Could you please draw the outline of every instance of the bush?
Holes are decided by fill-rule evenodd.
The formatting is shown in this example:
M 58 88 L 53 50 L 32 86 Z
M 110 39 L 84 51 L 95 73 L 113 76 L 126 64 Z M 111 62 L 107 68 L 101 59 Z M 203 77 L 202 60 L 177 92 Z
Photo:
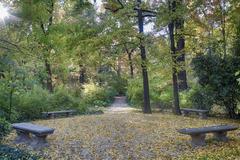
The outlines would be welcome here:
M 192 88 L 191 89 L 189 92 L 189 100 L 192 104 L 192 107 L 198 109 L 205 109 L 210 110 L 214 102 L 213 96 L 212 96 L 213 94 L 210 88 L 208 88 L 208 86 L 203 87 L 199 86 L 198 87 L 197 85 Z
M 52 94 L 51 99 L 49 99 L 51 106 L 52 107 L 48 109 L 51 110 L 60 110 L 73 109 L 78 108 L 78 103 L 77 98 L 80 98 L 80 95 L 79 97 L 75 97 L 73 96 L 74 94 L 68 88 L 63 86 L 60 86 L 56 88 L 54 93 Z
M 143 90 L 142 83 L 141 79 L 137 78 L 133 80 L 130 80 L 128 83 L 127 92 L 127 96 L 129 101 L 131 105 L 139 107 L 142 107 L 143 105 Z
M 167 108 L 167 107 L 171 106 L 172 100 L 172 89 L 171 84 L 165 83 L 161 83 L 160 78 L 161 77 L 150 77 L 150 81 L 149 92 L 151 104 L 161 107 Z M 143 87 L 142 80 L 141 78 L 138 78 L 131 80 L 128 82 L 127 95 L 129 101 L 131 105 L 139 107 L 142 107 L 143 105 Z
M 86 105 L 91 107 L 92 106 L 104 106 L 104 107 L 108 105 L 112 102 L 115 95 L 117 94 L 115 90 L 111 87 L 101 87 L 93 83 L 89 83 L 84 85 L 84 89 L 82 93 L 82 99 Z
M 107 84 L 110 86 L 116 91 L 118 95 L 125 95 L 127 90 L 127 80 L 123 78 L 116 76 Z
M 0 145 L 0 159 L 3 160 L 36 160 L 40 159 L 38 157 L 31 154 L 25 152 L 19 149 L 14 148 L 4 145 Z
M 24 119 L 33 119 L 40 118 L 41 116 L 41 112 L 49 110 L 51 106 L 49 102 L 49 100 L 51 97 L 51 96 L 48 91 L 41 88 L 42 87 L 35 86 L 33 89 L 27 92 L 23 93 L 19 96 L 19 103 L 17 107 L 17 111 L 20 113 L 22 121 Z
M 211 54 L 213 55 L 199 55 L 193 59 L 193 67 L 195 74 L 199 79 L 198 83 L 199 82 L 201 89 L 193 94 L 193 99 L 195 103 L 200 98 L 202 98 L 202 101 L 199 101 L 198 107 L 202 105 L 201 103 L 205 101 L 208 103 L 213 103 L 225 107 L 231 119 L 232 118 L 240 118 L 240 114 L 237 113 L 237 102 L 239 99 L 240 91 L 237 79 L 239 78 L 234 74 L 240 69 L 240 58 L 235 56 L 227 55 L 224 59 L 218 55 Z
M 15 108 L 16 110 L 16 105 L 18 102 L 18 95 L 14 93 L 12 96 L 12 107 L 10 107 L 10 94 L 8 90 L 2 86 L 1 81 L 0 84 L 0 115 L 1 117 L 5 117 L 7 120 L 11 121 L 15 121 L 17 120 L 19 115 L 16 111 Z
M 10 133 L 10 123 L 9 123 L 5 120 L 6 119 L 0 118 L 0 143 L 2 140 L 6 135 Z

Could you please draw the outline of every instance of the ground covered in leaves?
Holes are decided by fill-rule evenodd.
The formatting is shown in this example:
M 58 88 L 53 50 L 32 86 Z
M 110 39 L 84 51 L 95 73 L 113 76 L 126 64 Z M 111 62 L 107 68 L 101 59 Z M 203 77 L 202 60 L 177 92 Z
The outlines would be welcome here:
M 47 120 L 36 121 L 32 123 L 45 125 L 56 129 L 53 135 L 49 136 L 48 140 L 51 146 L 42 150 L 32 151 L 45 159 L 64 160 L 86 159 L 87 160 L 117 160 L 115 159 L 124 160 L 130 159 L 135 160 L 145 159 L 149 160 L 154 159 L 165 160 L 176 159 L 203 159 L 201 160 L 210 159 L 228 160 L 240 159 L 240 131 L 238 130 L 229 133 L 230 141 L 227 143 L 221 143 L 214 141 L 211 137 L 212 135 L 207 136 L 207 146 L 195 149 L 192 149 L 189 143 L 190 137 L 185 135 L 179 134 L 176 129 L 188 127 L 198 127 L 219 124 L 232 124 L 240 126 L 239 121 L 236 121 L 224 119 L 210 118 L 207 120 L 201 120 L 196 117 L 188 117 L 176 116 L 169 113 L 155 113 L 151 115 L 145 115 L 139 112 L 133 111 L 135 112 L 129 112 L 113 113 L 111 112 L 100 115 L 78 116 L 67 118 L 63 118 Z M 16 135 L 13 131 L 4 143 L 11 144 Z M 21 149 L 31 150 L 31 149 L 23 145 L 19 145 Z

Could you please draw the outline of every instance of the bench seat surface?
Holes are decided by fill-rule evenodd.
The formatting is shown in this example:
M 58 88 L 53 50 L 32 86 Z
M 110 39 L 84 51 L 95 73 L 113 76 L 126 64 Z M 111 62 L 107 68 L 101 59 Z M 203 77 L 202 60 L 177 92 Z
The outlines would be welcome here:
M 16 129 L 17 130 L 21 130 L 33 133 L 34 134 L 52 134 L 54 131 L 54 129 L 43 126 L 30 123 L 14 123 L 13 125 L 12 123 L 12 128 Z
M 196 112 L 204 112 L 205 113 L 209 111 L 207 110 L 197 109 L 185 108 L 180 109 L 183 111 Z
M 44 112 L 41 113 L 45 114 L 55 114 L 68 113 L 74 113 L 76 111 L 72 110 L 66 110 L 62 111 L 56 111 Z
M 217 126 L 213 126 L 198 128 L 189 128 L 179 129 L 178 131 L 179 133 L 192 135 L 194 134 L 209 133 L 214 132 L 229 131 L 238 129 L 238 127 L 230 125 L 219 125 Z

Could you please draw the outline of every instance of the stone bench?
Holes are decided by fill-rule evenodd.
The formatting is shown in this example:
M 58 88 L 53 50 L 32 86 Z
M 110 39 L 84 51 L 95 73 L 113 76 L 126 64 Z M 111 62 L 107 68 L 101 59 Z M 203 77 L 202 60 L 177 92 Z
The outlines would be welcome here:
M 201 119 L 206 119 L 207 117 L 207 115 L 209 111 L 208 110 L 194 109 L 186 108 L 182 108 L 181 111 L 183 115 L 184 116 L 188 116 L 190 112 L 191 113 L 197 113 Z
M 238 129 L 238 127 L 230 125 L 220 125 L 216 126 L 212 126 L 199 128 L 189 128 L 179 129 L 178 132 L 184 134 L 190 135 L 191 137 L 191 145 L 194 147 L 200 146 L 204 146 L 205 144 L 205 138 L 207 133 L 213 133 L 215 139 L 219 141 L 224 141 L 225 143 L 228 139 L 227 136 L 227 132 L 230 131 Z
M 34 148 L 40 148 L 48 146 L 48 144 L 46 138 L 49 134 L 53 134 L 54 130 L 54 129 L 43 126 L 30 123 L 14 123 L 13 125 L 12 123 L 12 128 L 16 130 L 17 134 L 17 136 L 15 140 L 15 143 L 24 143 L 29 144 Z M 32 136 L 30 134 L 31 132 Z
M 59 115 L 63 115 L 67 117 L 74 114 L 75 113 L 77 112 L 74 110 L 64 110 L 62 111 L 56 111 L 46 112 L 42 112 L 43 117 L 50 118 L 54 118 Z

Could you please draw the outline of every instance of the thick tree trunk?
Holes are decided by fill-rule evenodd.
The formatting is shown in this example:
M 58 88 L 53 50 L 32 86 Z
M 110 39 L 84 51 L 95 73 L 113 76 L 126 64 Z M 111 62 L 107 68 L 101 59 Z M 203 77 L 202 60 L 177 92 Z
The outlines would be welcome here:
M 144 100 L 143 113 L 148 113 L 148 114 L 152 113 L 150 104 L 149 89 L 148 72 L 146 63 L 147 61 L 145 46 L 143 44 L 142 39 L 140 39 L 140 44 L 141 58 L 142 62 L 141 67 L 142 67 L 143 83 L 143 90 L 144 88 L 143 94 Z M 143 29 L 144 26 L 143 21 L 144 19 L 141 8 L 140 9 L 141 0 L 138 0 L 138 21 L 139 33 L 142 34 L 143 34 L 144 30 Z
M 182 18 L 178 18 L 180 19 L 176 20 L 175 25 L 176 31 L 178 32 L 177 41 L 177 45 L 176 49 L 178 57 L 177 60 L 178 64 L 180 67 L 180 71 L 178 73 L 178 83 L 179 91 L 182 91 L 187 89 L 188 87 L 187 81 L 187 77 L 185 61 L 185 50 L 184 52 L 185 45 L 185 41 L 183 33 L 182 33 L 184 29 L 184 20 Z M 180 2 L 176 4 L 181 5 L 183 5 L 180 3 L 183 3 L 181 0 Z
M 86 69 L 83 65 L 79 65 L 80 69 L 79 70 L 79 82 L 80 84 L 84 84 L 86 81 Z
M 47 74 L 47 89 L 50 90 L 48 91 L 52 93 L 53 91 L 52 77 L 52 73 L 51 66 L 48 60 L 47 59 L 46 57 L 45 59 L 45 66 Z
M 172 66 L 172 74 L 173 90 L 173 99 L 174 97 L 173 106 L 173 113 L 177 115 L 181 115 L 181 112 L 179 104 L 179 93 L 178 86 L 177 71 L 176 66 L 177 64 L 175 44 L 174 37 L 174 24 L 173 20 L 169 23 L 168 27 L 169 31 L 170 43 L 171 52 L 173 65 Z M 171 4 L 169 4 L 169 7 L 170 11 L 174 10 L 175 8 L 175 1 Z

